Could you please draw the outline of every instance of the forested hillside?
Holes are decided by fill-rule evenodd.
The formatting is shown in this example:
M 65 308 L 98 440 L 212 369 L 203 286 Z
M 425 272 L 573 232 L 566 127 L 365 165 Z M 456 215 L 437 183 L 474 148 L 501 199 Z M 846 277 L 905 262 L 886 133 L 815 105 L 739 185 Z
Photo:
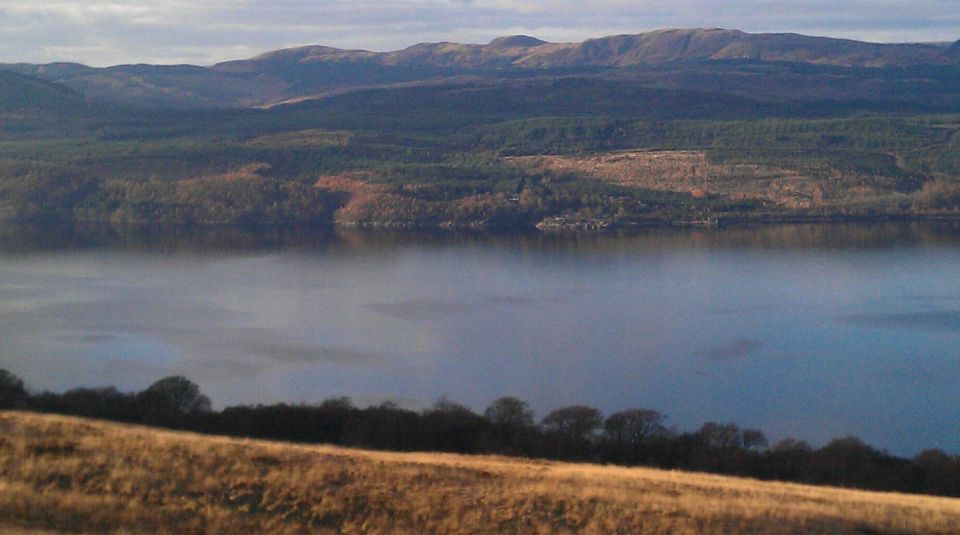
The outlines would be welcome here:
M 657 32 L 559 46 L 520 35 L 485 45 L 432 44 L 388 54 L 305 46 L 208 68 L 190 67 L 121 66 L 107 72 L 70 64 L 9 66 L 25 75 L 0 70 L 0 219 L 176 223 L 308 223 L 402 227 L 593 229 L 654 224 L 713 225 L 729 222 L 956 216 L 960 207 L 960 69 L 953 59 L 956 45 L 881 45 L 798 36 L 700 30 Z M 118 99 L 75 81 L 96 71 L 98 81 L 120 74 L 154 89 L 111 82 Z M 222 108 L 277 97 L 288 102 L 264 108 Z M 223 101 L 216 87 L 228 87 L 239 100 Z M 164 98 L 145 102 L 159 88 Z

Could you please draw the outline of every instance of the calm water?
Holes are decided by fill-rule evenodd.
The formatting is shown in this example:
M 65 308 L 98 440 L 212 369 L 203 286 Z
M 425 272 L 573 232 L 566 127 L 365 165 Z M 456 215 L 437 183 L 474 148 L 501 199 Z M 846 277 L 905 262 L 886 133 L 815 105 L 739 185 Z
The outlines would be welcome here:
M 550 237 L 403 236 L 356 233 L 211 231 L 198 233 L 163 231 L 131 233 L 65 229 L 0 228 L 0 365 L 23 377 L 35 389 L 61 390 L 79 386 L 115 385 L 132 391 L 170 374 L 188 375 L 220 406 L 239 403 L 315 401 L 345 394 L 362 404 L 392 399 L 413 407 L 425 407 L 442 395 L 480 410 L 499 395 L 515 395 L 528 400 L 540 415 L 565 404 L 586 403 L 607 411 L 636 406 L 662 410 L 680 429 L 691 429 L 710 419 L 763 429 L 773 440 L 792 435 L 820 444 L 831 437 L 854 434 L 895 453 L 908 454 L 933 446 L 960 453 L 960 228 L 948 225 L 889 224 L 837 226 L 794 226 L 713 231 L 656 231 L 626 236 Z

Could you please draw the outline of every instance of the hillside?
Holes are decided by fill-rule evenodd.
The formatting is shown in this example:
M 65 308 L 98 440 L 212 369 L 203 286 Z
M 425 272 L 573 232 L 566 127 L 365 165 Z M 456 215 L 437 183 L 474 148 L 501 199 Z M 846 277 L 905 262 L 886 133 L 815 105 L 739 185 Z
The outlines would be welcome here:
M 527 230 L 561 221 L 601 228 L 759 221 L 956 217 L 960 208 L 960 155 L 957 117 L 894 114 L 851 116 L 825 102 L 779 105 L 730 95 L 648 88 L 633 83 L 596 80 L 558 80 L 553 82 L 371 90 L 267 109 L 192 113 L 163 110 L 55 116 L 38 122 L 0 122 L 0 220 L 220 224 L 287 224 L 301 222 L 371 227 Z
M 938 46 L 912 44 L 882 44 L 784 33 L 750 34 L 736 30 L 714 29 L 668 29 L 632 35 L 622 35 L 593 39 L 574 45 L 544 46 L 516 61 L 524 66 L 567 66 L 575 64 L 611 65 L 620 66 L 672 62 L 695 59 L 719 60 L 724 59 L 751 59 L 775 62 L 790 62 L 852 67 L 883 67 L 917 65 L 942 65 L 954 63 Z
M 63 62 L 45 65 L 11 64 L 1 68 L 59 83 L 89 97 L 147 108 L 194 108 L 259 106 L 336 91 L 377 86 L 448 83 L 466 77 L 495 80 L 563 75 L 594 76 L 614 75 L 649 82 L 649 70 L 672 74 L 669 84 L 687 89 L 702 89 L 713 85 L 689 78 L 703 72 L 739 73 L 742 62 L 772 66 L 768 74 L 785 86 L 819 92 L 811 98 L 909 100 L 912 92 L 875 84 L 867 91 L 868 80 L 908 77 L 923 93 L 956 93 L 956 86 L 944 86 L 944 77 L 956 79 L 960 64 L 956 48 L 925 44 L 881 44 L 793 34 L 750 34 L 735 30 L 713 29 L 672 29 L 591 39 L 580 43 L 550 43 L 528 36 L 503 36 L 487 44 L 423 43 L 389 53 L 339 49 L 323 46 L 306 46 L 269 52 L 250 59 L 223 62 L 209 67 L 190 66 L 126 65 L 98 69 Z M 805 72 L 784 71 L 784 64 L 810 66 Z M 752 84 L 739 84 L 740 90 L 749 90 Z M 805 83 L 795 83 L 798 73 Z M 794 98 L 810 98 L 802 93 Z
M 38 113 L 67 113 L 76 111 L 83 108 L 83 96 L 62 86 L 36 78 L 0 70 L 0 113 Z
M 73 64 L 9 66 L 27 74 L 0 71 L 0 220 L 134 223 L 259 224 L 319 223 L 369 227 L 527 230 L 535 228 L 599 228 L 775 221 L 958 217 L 960 213 L 960 67 L 942 58 L 956 53 L 957 45 L 881 45 L 780 34 L 754 35 L 722 30 L 673 30 L 559 45 L 524 36 L 502 37 L 487 45 L 423 44 L 390 54 L 305 46 L 211 67 L 130 65 L 97 70 Z
M 715 534 L 726 533 L 947 534 L 960 532 L 960 500 L 775 483 L 700 474 L 442 454 L 401 454 L 209 437 L 63 417 L 1 412 L 0 423 L 0 532 L 19 534 L 46 532 L 105 533 L 234 533 L 257 532 L 286 533 L 548 533 Z
M 72 137 L 88 130 L 92 124 L 115 116 L 110 106 L 92 103 L 79 93 L 59 84 L 34 77 L 0 70 L 0 139 L 42 138 L 47 137 Z

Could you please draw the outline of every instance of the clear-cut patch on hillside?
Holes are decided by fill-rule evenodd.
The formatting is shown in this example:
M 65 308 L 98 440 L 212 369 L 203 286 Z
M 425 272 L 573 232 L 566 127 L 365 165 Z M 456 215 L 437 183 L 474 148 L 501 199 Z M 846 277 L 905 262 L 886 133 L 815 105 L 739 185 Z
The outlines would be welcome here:
M 578 173 L 585 177 L 630 188 L 689 193 L 698 198 L 716 194 L 738 200 L 749 199 L 760 200 L 791 209 L 809 209 L 825 206 L 838 201 L 865 202 L 878 199 L 884 193 L 867 184 L 849 185 L 855 176 L 827 167 L 809 172 L 767 164 L 743 162 L 717 162 L 704 151 L 624 151 L 581 156 L 536 156 L 514 157 L 509 160 L 525 168 Z

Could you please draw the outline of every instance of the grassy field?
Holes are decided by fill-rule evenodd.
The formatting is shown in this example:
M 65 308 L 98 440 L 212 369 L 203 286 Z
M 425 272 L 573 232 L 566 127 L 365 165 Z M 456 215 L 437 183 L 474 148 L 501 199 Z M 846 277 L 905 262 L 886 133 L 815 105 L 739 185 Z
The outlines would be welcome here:
M 210 437 L 56 416 L 0 412 L 0 533 L 244 533 L 648 533 L 652 534 L 771 533 L 925 533 L 950 534 L 960 532 L 960 500 L 765 482 L 701 474 L 442 454 L 401 454 Z

